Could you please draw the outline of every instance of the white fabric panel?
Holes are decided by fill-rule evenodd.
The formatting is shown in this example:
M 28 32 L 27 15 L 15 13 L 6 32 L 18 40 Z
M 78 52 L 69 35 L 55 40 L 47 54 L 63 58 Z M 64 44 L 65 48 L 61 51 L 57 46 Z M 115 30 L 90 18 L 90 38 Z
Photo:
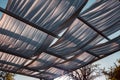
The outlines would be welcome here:
M 32 58 L 30 59 L 26 59 L 19 56 L 12 55 L 8 53 L 0 52 L 0 69 L 9 71 L 13 71 L 17 73 L 26 75 L 34 77 L 42 77 L 48 79 L 52 79 L 56 77 L 61 76 L 64 72 L 64 70 L 60 70 L 60 68 L 62 69 L 69 70 L 67 71 L 75 70 L 86 65 L 95 60 L 98 59 L 98 58 L 91 54 L 95 54 L 102 58 L 104 56 L 106 56 L 120 50 L 120 36 L 114 39 L 102 44 L 98 44 L 100 41 L 104 39 L 104 37 L 94 30 L 91 27 L 80 20 L 77 15 L 72 15 L 78 11 L 86 1 L 84 0 L 9 0 L 9 2 L 6 9 L 14 14 L 23 18 L 34 24 L 38 25 L 38 26 L 47 30 L 57 35 L 63 31 L 66 30 L 66 31 L 62 36 L 61 38 L 60 38 L 50 46 L 50 45 L 55 38 L 37 29 L 36 29 L 29 25 L 5 14 L 3 16 L 1 20 L 0 21 L 0 50 L 3 50 L 7 52 L 12 52 L 14 53 L 22 56 Z M 90 24 L 97 30 L 107 37 L 113 34 L 117 31 L 120 30 L 120 4 L 119 0 L 96 0 L 96 2 L 90 7 L 79 15 L 81 17 L 87 21 Z M 58 57 L 53 56 L 48 53 L 45 53 L 46 50 L 54 54 L 61 55 L 61 56 L 66 58 L 68 60 L 58 58 Z
M 21 65 L 28 60 L 20 57 L 19 57 L 7 54 L 7 53 L 0 52 L 0 60 L 3 61 L 14 63 L 20 65 Z
M 112 34 L 117 31 L 120 30 L 120 24 L 119 26 L 120 20 L 120 4 L 119 0 L 97 0 L 99 1 L 95 1 L 97 2 L 95 3 L 89 8 L 80 14 L 81 18 L 82 16 L 83 18 L 97 29 L 102 32 L 107 36 Z
M 85 52 L 81 54 L 80 55 L 75 57 L 76 58 L 72 60 L 67 62 L 66 60 L 66 62 L 62 62 L 62 64 L 59 64 L 59 62 L 57 66 L 62 67 L 67 70 L 74 70 L 72 69 L 79 67 L 77 66 L 81 66 L 86 64 L 91 61 L 91 60 L 95 58 L 94 56 L 93 56 L 88 53 Z M 72 64 L 72 65 L 71 66 L 71 64 Z
M 17 54 L 20 54 L 26 56 L 33 56 L 36 51 L 38 51 L 38 49 L 41 49 L 41 52 L 43 47 L 44 47 L 44 49 L 48 47 L 53 39 L 52 37 L 49 37 L 49 41 L 48 42 L 47 40 L 48 36 L 47 34 L 40 31 L 36 29 L 31 27 L 32 26 L 26 25 L 26 24 L 15 19 L 9 16 L 4 14 L 4 15 L 1 21 L 0 26 L 0 34 L 1 32 L 0 37 L 1 37 L 0 40 L 1 48 L 12 51 Z M 47 41 L 47 42 L 48 43 L 43 43 L 45 42 Z M 43 46 L 44 45 L 46 46 Z
M 96 46 L 95 47 L 90 49 L 89 51 L 95 54 L 102 55 L 106 55 L 111 54 L 120 50 L 120 36 L 106 43 Z
M 47 29 L 48 30 L 57 34 L 62 30 L 65 28 L 63 26 L 59 26 L 63 23 L 71 16 L 72 16 L 73 13 L 79 9 L 84 2 L 85 2 L 87 1 L 79 0 L 11 0 L 10 3 L 11 4 L 8 4 L 7 10 L 8 10 L 19 16 L 24 18 L 30 21 L 31 22 L 36 24 L 43 28 Z
M 52 65 L 53 65 L 59 62 L 60 60 L 60 59 L 54 56 L 48 55 L 50 54 L 42 53 L 41 53 L 38 59 L 35 61 L 30 65 L 28 67 L 36 69 L 40 69 L 40 70 L 48 68 Z
M 60 39 L 48 49 L 50 51 L 56 54 L 67 56 L 75 55 L 75 51 L 76 52 L 81 49 L 82 50 L 84 51 L 85 50 L 92 47 L 98 42 L 102 39 L 104 38 L 98 34 L 88 26 L 78 19 L 73 20 L 75 21 L 70 25 L 70 27 Z M 92 42 L 95 38 L 97 42 L 92 43 Z

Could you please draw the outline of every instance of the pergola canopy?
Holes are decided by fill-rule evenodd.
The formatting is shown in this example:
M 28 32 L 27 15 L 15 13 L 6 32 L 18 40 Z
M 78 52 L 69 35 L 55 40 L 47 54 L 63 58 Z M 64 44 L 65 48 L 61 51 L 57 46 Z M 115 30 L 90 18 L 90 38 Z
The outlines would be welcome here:
M 96 0 L 96 2 L 90 7 L 82 12 L 81 11 L 84 7 L 87 4 L 88 0 L 8 0 L 8 3 L 6 9 L 1 8 L 0 6 L 0 10 L 3 14 L 3 15 L 0 21 L 0 70 L 16 73 L 34 77 L 47 80 L 50 80 L 64 74 L 64 72 L 69 72 L 74 71 L 95 61 L 107 56 L 120 50 L 120 35 L 117 36 L 113 38 L 109 37 L 120 30 L 120 1 L 118 0 Z M 103 41 L 106 40 L 106 42 Z

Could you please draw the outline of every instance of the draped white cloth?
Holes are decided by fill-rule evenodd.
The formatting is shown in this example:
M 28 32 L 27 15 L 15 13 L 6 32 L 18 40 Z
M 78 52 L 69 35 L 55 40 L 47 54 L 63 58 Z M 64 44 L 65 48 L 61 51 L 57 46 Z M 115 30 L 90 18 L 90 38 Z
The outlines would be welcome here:
M 82 12 L 80 12 L 82 8 L 87 1 L 88 0 L 9 0 L 7 6 L 5 10 L 14 14 L 15 15 L 20 17 L 56 35 L 63 33 L 60 38 L 57 39 L 57 41 L 54 41 L 56 38 L 53 36 L 32 26 L 13 17 L 8 14 L 3 14 L 3 16 L 0 21 L 0 69 L 6 71 L 12 72 L 29 76 L 40 78 L 42 78 L 46 80 L 50 80 L 64 74 L 64 71 L 72 71 L 84 66 L 88 64 L 111 54 L 120 50 L 120 34 L 119 36 L 104 43 L 99 44 L 103 39 L 107 39 L 103 36 L 110 38 L 111 35 L 120 30 L 120 4 L 119 0 L 96 0 L 96 2 L 90 7 Z M 54 55 L 58 55 L 63 57 L 65 58 L 61 58 Z M 84 23 L 84 21 L 80 19 L 82 17 L 85 21 Z M 85 22 L 89 23 L 91 26 L 85 23 Z M 90 27 L 94 27 L 94 29 Z

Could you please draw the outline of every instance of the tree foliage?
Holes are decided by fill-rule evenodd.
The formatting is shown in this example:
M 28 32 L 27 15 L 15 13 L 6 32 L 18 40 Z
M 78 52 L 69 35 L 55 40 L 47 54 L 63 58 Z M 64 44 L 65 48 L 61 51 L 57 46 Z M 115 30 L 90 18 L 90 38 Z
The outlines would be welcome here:
M 0 71 L 0 80 L 14 80 L 14 74 L 13 73 L 3 72 L 5 71 Z
M 108 76 L 109 79 L 112 80 L 120 80 L 120 60 L 117 61 L 118 64 L 115 64 L 115 67 L 111 67 L 109 71 L 107 71 L 103 70 L 103 73 Z
M 96 65 L 91 64 L 89 65 L 88 65 L 77 70 L 71 73 L 71 75 L 73 79 L 74 80 L 93 80 L 98 77 L 101 76 L 100 69 L 98 66 L 100 65 L 96 64 Z
M 13 73 L 7 73 L 5 77 L 6 79 L 7 80 L 14 80 L 14 77 L 13 79 L 14 75 Z

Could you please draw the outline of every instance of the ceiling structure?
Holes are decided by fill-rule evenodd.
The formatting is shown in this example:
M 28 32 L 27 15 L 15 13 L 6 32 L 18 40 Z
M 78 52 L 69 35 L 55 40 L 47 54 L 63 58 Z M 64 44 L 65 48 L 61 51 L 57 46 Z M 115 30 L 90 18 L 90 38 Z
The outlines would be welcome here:
M 84 8 L 88 1 L 89 0 L 8 0 L 8 1 L 6 9 L 0 7 L 0 11 L 4 14 L 0 20 L 0 70 L 11 72 L 38 78 L 40 79 L 51 80 L 62 75 L 66 72 L 69 72 L 74 71 L 95 61 L 105 57 L 116 52 L 120 50 L 120 35 L 116 36 L 113 38 L 109 37 L 120 30 L 120 1 L 118 0 L 96 0 L 96 2 L 90 7 L 82 12 L 81 12 L 83 8 Z M 103 41 L 106 40 L 106 42 Z

